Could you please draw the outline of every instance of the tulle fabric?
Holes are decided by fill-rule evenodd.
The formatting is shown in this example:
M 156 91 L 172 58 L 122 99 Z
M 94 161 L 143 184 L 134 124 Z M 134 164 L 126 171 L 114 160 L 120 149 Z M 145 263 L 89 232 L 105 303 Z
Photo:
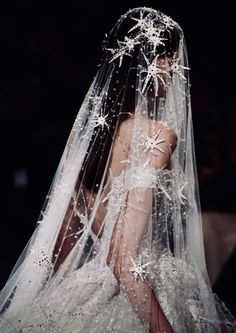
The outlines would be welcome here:
M 183 32 L 177 23 L 161 12 L 144 7 L 131 10 L 120 18 L 103 43 L 103 56 L 99 69 L 78 113 L 34 233 L 16 265 L 0 295 L 0 331 L 5 332 L 148 332 L 153 309 L 152 300 L 154 296 L 174 332 L 232 332 L 236 330 L 235 319 L 219 299 L 213 294 L 209 284 L 205 263 L 194 149 L 189 86 L 189 68 Z M 177 135 L 177 145 L 166 144 L 169 128 Z M 152 162 L 159 159 L 166 162 L 159 165 Z M 161 327 L 157 327 L 156 332 L 164 332 Z

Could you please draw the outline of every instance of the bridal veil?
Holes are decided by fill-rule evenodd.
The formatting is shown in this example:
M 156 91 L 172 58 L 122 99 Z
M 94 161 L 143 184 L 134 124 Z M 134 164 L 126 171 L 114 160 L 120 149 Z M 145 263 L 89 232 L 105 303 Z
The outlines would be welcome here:
M 189 67 L 183 30 L 175 21 L 161 12 L 144 7 L 130 10 L 120 18 L 103 42 L 103 55 L 97 72 L 77 115 L 35 230 L 25 249 L 21 255 L 0 295 L 0 332 L 148 332 L 148 321 L 141 323 L 135 310 L 140 307 L 146 311 L 143 316 L 149 316 L 151 307 L 151 293 L 145 293 L 140 297 L 134 283 L 145 284 L 155 295 L 174 332 L 236 332 L 234 318 L 219 299 L 213 294 L 209 283 L 205 263 L 193 137 L 190 98 Z M 120 280 L 113 275 L 119 255 L 118 249 L 123 240 L 123 231 L 126 227 L 127 244 L 131 243 L 145 218 L 145 227 L 134 252 L 125 251 L 119 260 Z M 129 269 L 134 281 L 133 288 L 123 280 L 121 272 L 128 259 L 132 264 Z M 171 127 L 176 136 L 176 144 L 165 145 L 165 135 Z M 166 157 L 166 162 L 157 168 L 152 165 L 153 156 L 157 158 Z M 133 218 L 128 217 L 128 208 Z M 115 234 L 121 237 L 114 240 Z

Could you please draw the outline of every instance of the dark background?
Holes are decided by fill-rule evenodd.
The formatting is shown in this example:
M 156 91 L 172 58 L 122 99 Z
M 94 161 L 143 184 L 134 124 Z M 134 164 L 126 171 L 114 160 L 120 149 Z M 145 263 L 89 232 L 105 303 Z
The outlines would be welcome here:
M 0 170 L 1 219 L 0 238 L 0 282 L 2 287 L 15 262 L 33 231 L 40 211 L 75 117 L 85 94 L 96 72 L 99 63 L 101 41 L 119 17 L 132 7 L 147 6 L 161 10 L 174 19 L 182 26 L 187 42 L 190 66 L 191 89 L 196 151 L 202 210 L 236 214 L 235 195 L 236 175 L 235 171 L 236 159 L 235 144 L 236 140 L 235 85 L 235 23 L 234 12 L 227 2 L 217 4 L 204 1 L 125 1 L 125 4 L 109 1 L 83 0 L 73 4 L 38 6 L 25 3 L 21 5 L 1 8 L 0 23 L 0 144 L 1 151 Z M 236 281 L 234 269 L 235 259 L 233 254 L 224 269 L 214 288 L 234 313 L 236 313 L 234 280 Z

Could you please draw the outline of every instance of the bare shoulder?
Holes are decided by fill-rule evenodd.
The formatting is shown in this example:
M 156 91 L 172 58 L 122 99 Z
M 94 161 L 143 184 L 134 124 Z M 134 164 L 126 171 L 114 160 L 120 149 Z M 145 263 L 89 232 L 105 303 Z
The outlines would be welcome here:
M 177 142 L 177 135 L 173 128 L 170 127 L 166 122 L 158 121 L 151 120 L 152 124 L 151 129 L 151 134 L 154 135 L 160 132 L 160 135 L 165 139 L 168 144 L 172 146 L 173 150 L 176 146 Z
M 177 135 L 173 128 L 172 128 L 165 122 L 159 121 L 155 121 L 155 125 L 157 130 L 161 130 L 162 131 L 171 139 L 176 141 L 177 139 Z
M 166 122 L 153 120 L 151 119 L 144 118 L 142 122 L 142 124 L 143 130 L 148 132 L 147 134 L 151 135 L 152 136 L 156 135 L 159 131 L 161 132 L 162 136 L 164 136 L 166 141 L 174 147 L 176 146 L 177 141 L 177 137 L 176 133 Z M 134 118 L 131 117 L 121 122 L 118 131 L 118 136 L 120 143 L 127 145 L 129 144 L 131 140 L 134 122 Z

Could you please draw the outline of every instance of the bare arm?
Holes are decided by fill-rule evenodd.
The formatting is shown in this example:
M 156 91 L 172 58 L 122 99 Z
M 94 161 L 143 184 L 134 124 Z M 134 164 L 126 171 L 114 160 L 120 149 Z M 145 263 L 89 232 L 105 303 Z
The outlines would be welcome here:
M 129 191 L 126 200 L 126 204 L 117 221 L 113 234 L 108 260 L 108 264 L 114 267 L 114 273 L 118 281 L 120 281 L 124 287 L 125 291 L 134 310 L 137 314 L 140 320 L 145 326 L 148 325 L 150 333 L 159 332 L 164 332 L 169 333 L 173 331 L 162 310 L 158 302 L 152 289 L 146 280 L 135 276 L 133 271 L 134 265 L 142 238 L 145 232 L 148 222 L 152 207 L 153 193 L 152 189 L 134 189 Z M 168 153 L 153 154 L 150 163 L 153 166 L 158 169 L 166 166 L 169 161 L 170 154 L 174 147 L 176 142 L 176 137 L 173 132 L 167 130 L 165 136 L 165 140 L 161 147 Z

